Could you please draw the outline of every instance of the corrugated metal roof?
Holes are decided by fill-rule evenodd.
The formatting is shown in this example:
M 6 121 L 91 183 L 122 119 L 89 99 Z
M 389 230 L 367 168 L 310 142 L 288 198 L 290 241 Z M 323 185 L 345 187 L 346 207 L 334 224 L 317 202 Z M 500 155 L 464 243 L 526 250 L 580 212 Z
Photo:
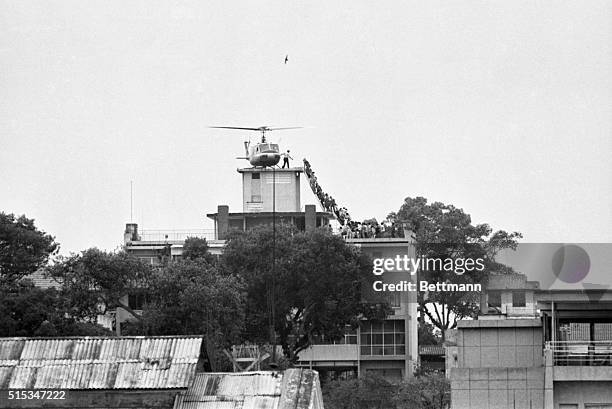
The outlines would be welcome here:
M 38 339 L 34 338 L 8 338 L 0 339 L 0 389 L 10 388 L 106 389 L 150 389 L 187 388 L 194 377 L 203 337 L 193 336 L 175 337 L 85 337 Z
M 175 403 L 174 409 L 281 409 L 288 407 L 295 409 L 322 408 L 322 401 L 320 401 L 320 387 L 317 372 L 304 369 L 290 369 L 283 372 L 255 372 L 233 373 L 199 373 L 188 390 L 180 394 Z

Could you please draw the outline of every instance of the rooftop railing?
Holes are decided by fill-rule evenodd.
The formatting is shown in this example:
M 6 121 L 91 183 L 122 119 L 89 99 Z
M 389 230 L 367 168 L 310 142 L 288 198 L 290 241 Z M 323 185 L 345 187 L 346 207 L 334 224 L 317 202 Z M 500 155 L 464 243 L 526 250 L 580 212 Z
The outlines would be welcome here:
M 143 230 L 139 232 L 140 241 L 157 241 L 161 242 L 166 241 L 183 241 L 189 237 L 193 237 L 204 238 L 208 240 L 216 240 L 215 229 L 192 229 L 190 230 Z
M 546 343 L 546 347 L 551 353 L 553 361 L 553 365 L 562 366 L 612 366 L 612 340 L 608 341 L 550 341 Z

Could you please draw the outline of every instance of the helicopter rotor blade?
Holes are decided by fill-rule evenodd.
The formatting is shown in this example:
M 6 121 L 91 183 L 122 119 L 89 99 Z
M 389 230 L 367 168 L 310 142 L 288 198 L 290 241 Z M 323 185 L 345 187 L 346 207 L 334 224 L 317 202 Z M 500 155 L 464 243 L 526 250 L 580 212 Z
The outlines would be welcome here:
M 267 131 L 282 130 L 297 129 L 301 129 L 304 127 L 281 127 L 279 128 L 268 128 Z
M 239 127 L 221 126 L 209 126 L 209 128 L 220 129 L 229 129 L 244 130 L 261 131 L 261 128 L 257 128 Z

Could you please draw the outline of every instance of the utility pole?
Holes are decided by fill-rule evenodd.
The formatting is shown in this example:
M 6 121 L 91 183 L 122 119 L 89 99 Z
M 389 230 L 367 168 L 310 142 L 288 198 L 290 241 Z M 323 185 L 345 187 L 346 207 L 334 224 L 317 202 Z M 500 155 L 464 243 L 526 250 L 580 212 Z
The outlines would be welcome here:
M 276 366 L 276 345 L 275 322 L 275 260 L 276 232 L 276 217 L 275 194 L 275 168 L 276 167 L 272 166 L 273 180 L 273 196 L 272 200 L 273 226 L 272 266 L 271 305 L 272 309 L 271 314 L 271 322 L 270 335 L 272 339 L 272 353 L 271 364 Z

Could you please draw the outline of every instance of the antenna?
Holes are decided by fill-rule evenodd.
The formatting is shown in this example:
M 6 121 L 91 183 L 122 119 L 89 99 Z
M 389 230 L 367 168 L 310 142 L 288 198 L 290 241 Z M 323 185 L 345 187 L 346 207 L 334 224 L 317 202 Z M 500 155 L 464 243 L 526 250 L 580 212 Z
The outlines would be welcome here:
M 130 180 L 130 222 L 133 223 L 133 182 L 134 181 Z

